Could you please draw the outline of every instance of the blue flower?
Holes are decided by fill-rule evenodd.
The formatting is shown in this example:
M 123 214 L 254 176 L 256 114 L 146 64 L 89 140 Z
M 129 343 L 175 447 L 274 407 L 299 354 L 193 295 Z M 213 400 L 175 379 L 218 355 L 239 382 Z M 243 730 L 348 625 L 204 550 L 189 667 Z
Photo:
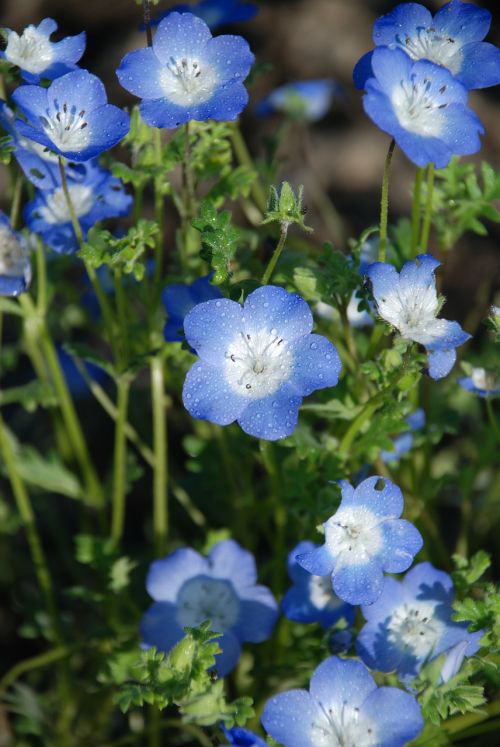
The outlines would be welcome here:
M 10 222 L 6 215 L 0 211 L 0 296 L 16 296 L 26 291 L 31 281 L 31 269 L 28 251 L 24 238 L 12 229 Z
M 302 541 L 291 551 L 288 557 L 288 573 L 294 584 L 285 594 L 281 603 L 284 615 L 291 620 L 304 623 L 319 622 L 325 629 L 330 627 L 343 617 L 351 626 L 354 622 L 355 608 L 341 600 L 333 593 L 330 575 L 322 576 L 311 575 L 300 566 L 297 561 L 297 556 L 314 550 L 318 547 L 309 541 Z
M 325 532 L 325 544 L 317 549 L 297 557 L 298 563 L 311 574 L 322 576 L 330 575 L 334 592 L 343 600 L 353 605 L 373 603 L 379 598 L 384 587 L 384 572 L 399 573 L 408 569 L 423 543 L 420 533 L 412 524 L 399 518 L 403 510 L 403 497 L 400 488 L 389 480 L 375 476 L 364 480 L 355 490 L 347 481 L 340 481 L 342 500 L 337 512 L 323 525 Z
M 100 79 L 84 70 L 76 70 L 57 79 L 47 89 L 32 85 L 23 85 L 15 90 L 12 97 L 28 120 L 28 123 L 18 120 L 17 125 L 20 134 L 48 148 L 57 154 L 78 162 L 90 160 L 112 147 L 126 135 L 129 129 L 129 116 L 116 106 L 108 104 L 105 89 Z
M 469 90 L 497 85 L 500 81 L 500 50 L 493 45 L 482 41 L 488 33 L 491 21 L 491 13 L 472 4 L 453 0 L 438 11 L 433 18 L 427 7 L 414 3 L 405 3 L 398 6 L 375 22 L 373 33 L 374 44 L 402 50 L 414 61 L 424 59 L 448 69 L 453 76 Z M 355 84 L 358 88 L 364 88 L 367 78 L 372 77 L 371 60 L 373 52 L 369 52 L 361 58 L 354 70 L 353 76 Z
M 397 329 L 401 336 L 425 346 L 428 358 L 429 374 L 433 379 L 441 379 L 449 373 L 456 360 L 455 348 L 466 342 L 471 336 L 462 330 L 458 322 L 435 318 L 441 306 L 436 291 L 434 272 L 441 263 L 429 254 L 421 254 L 413 261 L 406 262 L 399 274 L 392 265 L 385 263 L 375 263 L 368 268 L 367 273 L 380 317 Z
M 467 647 L 463 655 L 470 656 L 478 650 L 482 632 L 468 633 L 467 624 L 452 622 L 454 589 L 450 575 L 436 569 L 426 561 L 417 565 L 407 573 L 401 582 L 388 577 L 381 596 L 375 603 L 361 609 L 367 622 L 357 637 L 357 652 L 369 667 L 384 672 L 396 670 L 404 679 L 414 678 L 425 663 L 452 649 L 460 642 L 467 642 Z M 450 661 L 444 676 L 455 673 L 457 661 Z
M 253 3 L 240 0 L 201 0 L 194 4 L 178 4 L 171 8 L 168 12 L 161 15 L 158 20 L 153 22 L 152 25 L 156 25 L 171 12 L 188 12 L 202 19 L 212 31 L 226 24 L 243 22 L 251 19 L 258 13 L 258 7 Z
M 368 79 L 365 86 L 366 90 L 363 101 L 365 111 L 378 127 L 393 137 L 401 149 L 414 164 L 423 167 L 433 162 L 437 168 L 445 167 L 453 155 L 465 155 L 475 153 L 482 147 L 479 136 L 484 130 L 477 116 L 467 105 L 467 91 L 446 69 L 425 60 L 414 62 L 402 50 L 379 47 L 373 51 L 372 62 L 373 76 Z
M 53 19 L 46 18 L 37 26 L 31 24 L 25 28 L 21 35 L 10 29 L 6 29 L 7 33 L 7 44 L 5 50 L 0 53 L 0 58 L 4 58 L 20 68 L 23 79 L 30 83 L 38 83 L 41 78 L 53 80 L 75 69 L 85 50 L 86 36 L 84 32 L 72 37 L 67 37 L 58 42 L 51 42 L 50 37 L 59 27 Z
M 238 727 L 234 727 L 230 729 L 226 729 L 222 724 L 221 729 L 228 741 L 228 744 L 237 747 L 267 747 L 266 743 L 263 739 L 246 729 Z
M 346 745 L 360 747 L 401 747 L 418 735 L 424 724 L 418 703 L 410 694 L 394 687 L 378 687 L 369 672 L 361 662 L 331 657 L 321 663 L 314 672 L 311 678 L 309 691 L 297 689 L 283 692 L 273 697 L 266 703 L 261 720 L 267 733 L 284 747 L 313 747 Z
M 393 448 L 391 451 L 383 450 L 380 453 L 380 457 L 383 462 L 387 464 L 398 460 L 406 453 L 411 450 L 414 440 L 414 432 L 422 429 L 425 425 L 426 420 L 424 410 L 420 408 L 405 418 L 408 425 L 408 430 L 404 431 L 394 438 L 393 443 Z
M 188 315 L 183 323 L 187 341 L 200 357 L 187 374 L 183 391 L 184 405 L 192 416 L 226 426 L 236 420 L 246 433 L 269 440 L 276 440 L 290 435 L 295 428 L 302 399 L 317 389 L 336 385 L 341 369 L 340 359 L 334 345 L 324 337 L 311 333 L 313 319 L 308 305 L 301 297 L 274 286 L 264 286 L 251 293 L 243 306 L 229 299 L 213 300 L 197 305 Z
M 95 162 L 88 162 L 85 166 L 79 179 L 68 179 L 68 187 L 72 204 L 85 237 L 89 229 L 99 221 L 108 218 L 124 216 L 128 213 L 132 202 L 132 197 L 126 193 L 121 182 L 108 171 L 103 169 Z M 32 231 L 39 234 L 45 243 L 57 252 L 65 254 L 76 252 L 79 247 L 73 228 L 65 196 L 59 179 L 59 186 L 51 190 L 41 190 L 37 192 L 34 199 L 27 204 L 24 210 L 25 221 Z
M 254 557 L 232 540 L 225 540 L 216 544 L 206 558 L 190 548 L 178 549 L 163 559 L 153 562 L 149 570 L 146 586 L 149 594 L 155 600 L 144 616 L 140 626 L 144 644 L 167 652 L 182 638 L 186 627 L 197 627 L 203 622 L 209 619 L 211 630 L 222 634 L 218 641 L 222 651 L 216 658 L 216 669 L 223 677 L 235 667 L 241 652 L 241 642 L 247 641 L 257 643 L 267 640 L 271 635 L 278 616 L 277 604 L 271 592 L 267 587 L 256 585 L 256 570 Z
M 162 292 L 162 301 L 168 316 L 164 329 L 164 339 L 169 342 L 184 341 L 183 328 L 185 316 L 198 304 L 210 300 L 224 298 L 218 286 L 209 283 L 214 274 L 212 273 L 198 279 L 189 285 L 180 283 L 173 283 L 165 287 Z
M 142 116 L 147 125 L 163 128 L 174 128 L 191 120 L 204 121 L 209 119 L 222 120 L 234 120 L 247 104 L 248 94 L 243 83 L 255 59 L 243 37 L 224 35 L 214 38 L 205 22 L 191 13 L 170 13 L 160 23 L 156 32 L 152 48 L 139 49 L 129 53 L 124 57 L 117 72 L 121 85 L 127 90 L 143 99 L 140 106 Z
M 473 367 L 470 376 L 460 378 L 458 382 L 461 387 L 481 397 L 486 397 L 500 395 L 500 379 L 496 374 L 481 367 Z
M 292 82 L 279 87 L 259 102 L 256 107 L 256 112 L 262 116 L 267 116 L 277 112 L 308 121 L 317 121 L 323 118 L 329 111 L 334 94 L 339 90 L 338 84 L 330 79 L 318 79 Z

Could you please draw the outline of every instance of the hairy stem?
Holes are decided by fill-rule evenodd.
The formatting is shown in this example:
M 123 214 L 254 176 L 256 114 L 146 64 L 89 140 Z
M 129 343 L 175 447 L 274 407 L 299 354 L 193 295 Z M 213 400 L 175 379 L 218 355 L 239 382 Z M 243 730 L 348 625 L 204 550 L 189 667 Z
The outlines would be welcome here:
M 130 384 L 128 378 L 121 376 L 117 382 L 117 415 L 115 431 L 113 480 L 111 536 L 115 543 L 119 544 L 123 535 L 125 519 L 126 485 L 126 431 L 128 403 Z
M 380 209 L 380 234 L 378 260 L 380 262 L 385 262 L 386 258 L 387 232 L 388 224 L 389 191 L 390 173 L 393 153 L 395 146 L 395 140 L 393 139 L 390 144 L 384 165 Z
M 421 209 L 421 190 L 424 172 L 423 167 L 417 167 L 414 183 L 411 218 L 411 257 L 415 257 L 418 252 L 420 231 Z
M 153 481 L 153 521 L 156 553 L 158 557 L 165 553 L 168 530 L 168 454 L 166 405 L 164 387 L 163 357 L 159 352 L 151 361 L 150 367 L 152 402 L 153 434 L 153 446 L 155 462 Z
M 281 228 L 279 240 L 271 258 L 263 274 L 261 281 L 261 285 L 266 285 L 270 280 L 274 270 L 284 248 L 288 231 L 288 223 L 281 223 Z

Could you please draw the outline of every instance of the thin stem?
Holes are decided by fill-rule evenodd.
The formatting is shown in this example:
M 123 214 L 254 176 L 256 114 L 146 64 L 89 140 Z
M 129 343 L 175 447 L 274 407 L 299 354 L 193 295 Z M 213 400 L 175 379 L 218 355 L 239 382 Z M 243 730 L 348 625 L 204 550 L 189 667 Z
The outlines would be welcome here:
M 148 47 L 152 47 L 152 41 L 151 18 L 151 13 L 150 0 L 143 0 L 143 17 L 145 28 L 147 43 Z
M 112 513 L 111 536 L 115 543 L 119 544 L 123 534 L 125 519 L 126 485 L 126 429 L 128 402 L 130 383 L 128 378 L 120 377 L 117 381 L 117 415 L 115 433 L 113 479 Z
M 484 397 L 485 405 L 489 421 L 492 427 L 495 436 L 498 442 L 500 439 L 500 430 L 494 411 L 491 397 L 488 396 Z
M 276 265 L 284 248 L 288 231 L 288 223 L 281 223 L 281 229 L 278 243 L 268 264 L 263 274 L 261 281 L 261 285 L 266 285 L 270 280 Z
M 434 163 L 429 163 L 427 170 L 427 190 L 426 203 L 422 226 L 422 230 L 419 247 L 420 251 L 425 253 L 427 251 L 432 217 L 433 199 L 435 172 Z
M 19 171 L 16 176 L 13 193 L 10 215 L 10 221 L 11 225 L 14 230 L 16 229 L 19 216 L 20 207 L 21 203 L 22 189 L 24 180 L 23 174 Z
M 411 257 L 415 257 L 418 252 L 420 229 L 421 207 L 421 192 L 424 170 L 422 167 L 417 167 L 413 190 L 413 194 L 411 218 Z
M 380 234 L 378 260 L 380 262 L 385 262 L 386 258 L 387 231 L 388 223 L 389 189 L 390 173 L 392 158 L 395 146 L 395 140 L 393 139 L 390 144 L 387 155 L 385 160 L 383 176 L 380 209 Z
M 155 458 L 155 464 L 153 480 L 153 521 L 156 553 L 158 557 L 165 553 L 168 528 L 168 454 L 166 405 L 164 387 L 163 359 L 160 352 L 151 361 L 150 368 L 152 400 L 153 434 L 153 446 Z
M 40 314 L 45 315 L 47 308 L 47 282 L 46 263 L 45 252 L 41 241 L 37 236 L 36 245 L 36 256 L 37 278 L 37 307 Z
M 238 122 L 231 123 L 231 138 L 233 149 L 237 159 L 240 164 L 254 170 L 255 168 L 252 158 L 240 130 Z M 251 194 L 259 210 L 264 213 L 266 209 L 267 200 L 265 192 L 258 175 L 253 182 L 251 188 Z
M 127 366 L 129 355 L 129 339 L 127 319 L 127 308 L 122 281 L 122 274 L 120 268 L 115 268 L 113 276 L 115 291 L 116 302 L 118 314 L 118 318 L 121 334 L 120 333 L 121 351 L 121 362 L 123 369 Z

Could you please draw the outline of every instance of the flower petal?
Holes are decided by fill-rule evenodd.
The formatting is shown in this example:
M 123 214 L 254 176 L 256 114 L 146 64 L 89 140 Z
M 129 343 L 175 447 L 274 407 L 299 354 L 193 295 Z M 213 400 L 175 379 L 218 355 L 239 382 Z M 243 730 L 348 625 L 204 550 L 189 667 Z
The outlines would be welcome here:
M 288 342 L 292 341 L 311 332 L 313 323 L 313 317 L 308 305 L 300 296 L 294 293 L 289 293 L 281 287 L 273 286 L 264 286 L 252 292 L 245 302 L 243 311 L 245 331 L 251 335 L 263 330 L 277 329 L 276 334 Z
M 294 359 L 294 366 L 290 380 L 291 385 L 295 387 L 300 395 L 305 396 L 318 389 L 335 386 L 337 384 L 342 366 L 338 353 L 334 345 L 325 337 L 315 334 L 308 334 L 292 342 L 288 348 Z
M 190 548 L 180 548 L 164 558 L 153 562 L 149 569 L 146 584 L 147 591 L 154 600 L 162 602 L 175 602 L 180 589 L 187 579 L 200 575 L 209 575 L 209 565 L 207 559 Z
M 222 369 L 208 364 L 203 361 L 198 361 L 192 366 L 187 375 L 183 387 L 183 401 L 184 405 L 192 417 L 210 421 L 219 425 L 228 425 L 240 417 L 248 404 L 248 399 L 236 393 L 228 384 L 224 376 Z
M 261 399 L 250 401 L 238 418 L 238 422 L 244 432 L 250 435 L 272 441 L 288 437 L 293 433 L 297 424 L 298 416 L 298 411 L 302 401 L 302 397 L 296 395 L 295 391 L 286 381 L 276 392 Z

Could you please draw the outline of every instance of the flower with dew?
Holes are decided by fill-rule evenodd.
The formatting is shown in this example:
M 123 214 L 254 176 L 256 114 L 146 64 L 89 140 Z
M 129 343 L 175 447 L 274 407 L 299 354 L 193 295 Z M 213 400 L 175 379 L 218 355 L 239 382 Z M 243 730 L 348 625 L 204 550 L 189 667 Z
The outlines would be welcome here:
M 269 440 L 285 438 L 295 430 L 302 398 L 316 390 L 337 385 L 341 367 L 340 358 L 334 345 L 323 336 L 311 334 L 313 319 L 307 303 L 298 295 L 275 286 L 262 286 L 248 295 L 243 307 L 238 303 L 227 299 L 213 300 L 197 305 L 185 318 L 184 329 L 188 343 L 200 357 L 187 374 L 183 390 L 183 403 L 193 417 L 208 420 L 219 425 L 228 425 L 236 420 L 247 434 Z
M 433 16 L 427 8 L 417 3 L 402 3 L 374 23 L 373 40 L 375 45 L 401 50 L 413 61 L 424 59 L 446 68 L 467 89 L 475 89 L 493 86 L 500 83 L 500 50 L 492 44 L 483 41 L 489 30 L 491 22 L 491 13 L 470 3 L 463 3 L 458 0 L 453 0 L 444 6 Z M 367 78 L 372 77 L 371 63 L 373 52 L 367 52 L 356 65 L 353 74 L 355 86 L 364 89 Z
M 479 135 L 485 132 L 476 114 L 467 105 L 467 90 L 446 69 L 426 60 L 413 61 L 402 50 L 379 47 L 374 50 L 371 63 L 373 74 L 366 82 L 363 103 L 365 112 L 380 129 L 392 136 L 400 148 L 413 163 L 422 168 L 433 162 L 437 168 L 445 168 L 453 155 L 466 155 L 478 152 L 481 144 Z
M 144 616 L 141 623 L 143 645 L 167 652 L 184 636 L 185 627 L 198 627 L 203 621 L 210 621 L 210 630 L 222 634 L 218 641 L 222 652 L 216 656 L 216 669 L 223 677 L 235 667 L 241 652 L 241 643 L 245 641 L 257 643 L 267 640 L 271 635 L 278 616 L 277 604 L 270 590 L 266 587 L 256 584 L 256 569 L 254 556 L 232 540 L 223 540 L 212 547 L 206 558 L 190 548 L 178 549 L 166 557 L 151 564 L 146 583 L 147 589 L 154 602 Z
M 36 84 L 43 78 L 53 80 L 77 68 L 76 64 L 85 52 L 86 38 L 85 32 L 65 38 L 57 42 L 50 41 L 50 37 L 58 28 L 57 22 L 50 18 L 46 18 L 40 22 L 38 26 L 31 24 L 26 27 L 20 35 L 11 29 L 4 29 L 7 33 L 7 41 L 5 49 L 0 52 L 0 58 L 4 58 L 10 63 L 19 67 L 22 76 L 25 81 Z
M 322 119 L 329 112 L 334 96 L 339 90 L 338 84 L 333 79 L 316 79 L 291 82 L 275 89 L 257 104 L 256 109 L 257 114 L 261 116 L 268 116 L 278 112 L 296 119 L 301 119 L 312 122 Z
M 467 624 L 452 621 L 454 590 L 452 580 L 448 574 L 435 568 L 428 561 L 417 565 L 406 574 L 401 582 L 388 577 L 381 596 L 375 603 L 361 608 L 366 621 L 357 638 L 357 652 L 369 668 L 385 672 L 396 670 L 404 680 L 415 677 L 423 665 L 443 653 L 451 651 L 459 642 L 468 643 L 463 655 L 470 656 L 478 650 L 482 632 L 468 633 Z M 455 671 L 457 662 L 450 660 L 445 676 Z
M 406 262 L 399 273 L 391 264 L 378 262 L 371 265 L 367 271 L 378 313 L 382 319 L 397 329 L 401 337 L 414 341 L 424 346 L 427 353 L 430 377 L 434 379 L 441 379 L 449 373 L 456 360 L 456 348 L 471 338 L 455 321 L 437 318 L 441 304 L 437 295 L 434 272 L 441 263 L 429 254 L 421 254 L 416 259 Z
M 175 128 L 191 120 L 202 121 L 212 119 L 225 121 L 236 119 L 248 102 L 248 93 L 243 83 L 255 59 L 247 43 L 241 36 L 223 35 L 214 38 L 205 22 L 191 13 L 173 13 L 167 15 L 159 24 L 151 47 L 130 52 L 123 59 L 117 71 L 118 78 L 124 88 L 142 99 L 140 109 L 143 120 L 150 126 L 162 128 Z
M 10 222 L 6 215 L 0 211 L 0 296 L 16 296 L 26 291 L 31 281 L 31 268 L 28 250 L 24 238 L 12 229 Z
M 382 450 L 380 453 L 381 460 L 386 464 L 397 461 L 405 454 L 411 450 L 413 446 L 415 432 L 424 428 L 426 422 L 425 411 L 419 408 L 405 418 L 408 428 L 393 439 L 393 446 L 392 450 Z
M 127 215 L 132 204 L 132 197 L 126 193 L 120 180 L 94 162 L 85 163 L 82 173 L 78 179 L 67 179 L 70 199 L 85 238 L 88 230 L 100 220 Z M 31 231 L 40 235 L 44 243 L 59 253 L 66 254 L 77 252 L 79 246 L 74 231 L 66 198 L 59 179 L 59 185 L 51 190 L 38 190 L 34 198 L 24 207 L 24 218 Z
M 345 481 L 340 481 L 342 498 L 338 511 L 323 524 L 325 535 L 325 545 L 297 557 L 298 564 L 312 575 L 330 576 L 334 592 L 343 600 L 353 605 L 374 603 L 381 596 L 384 586 L 384 571 L 390 573 L 400 573 L 408 569 L 423 543 L 420 533 L 410 522 L 399 518 L 403 510 L 403 497 L 400 488 L 391 481 L 382 477 L 375 476 L 365 479 L 355 488 Z
M 171 12 L 190 13 L 202 19 L 212 31 L 222 26 L 227 24 L 243 22 L 252 19 L 258 12 L 258 8 L 256 4 L 239 0 L 198 0 L 200 1 L 192 4 L 183 3 L 173 6 L 167 13 L 163 13 L 152 25 L 156 25 Z
M 395 687 L 378 687 L 365 666 L 359 661 L 330 657 L 321 663 L 312 674 L 309 691 L 298 689 L 282 692 L 267 701 L 261 719 L 262 724 L 270 736 L 285 747 L 401 747 L 418 735 L 424 724 L 418 703 L 412 695 Z
M 297 622 L 308 623 L 319 622 L 324 629 L 329 628 L 343 617 L 350 626 L 354 623 L 355 611 L 354 607 L 340 599 L 332 590 L 331 575 L 321 576 L 311 575 L 300 566 L 297 561 L 297 556 L 316 550 L 318 546 L 309 541 L 301 541 L 288 555 L 288 573 L 294 585 L 285 593 L 281 603 L 283 614 L 289 619 Z
M 17 88 L 11 96 L 28 121 L 17 120 L 16 125 L 21 135 L 40 144 L 57 154 L 78 162 L 88 161 L 117 144 L 129 131 L 129 115 L 116 106 L 108 104 L 105 89 L 98 77 L 84 70 L 75 70 L 53 81 L 47 89 L 40 86 L 24 85 Z
M 469 376 L 460 378 L 458 382 L 461 387 L 483 398 L 493 396 L 500 395 L 500 377 L 493 371 L 489 371 L 481 367 L 473 367 Z
M 236 726 L 230 729 L 225 728 L 225 726 L 221 725 L 221 729 L 227 740 L 227 744 L 231 745 L 234 747 L 267 747 L 267 743 L 263 739 L 247 729 Z
M 224 298 L 218 286 L 212 285 L 210 281 L 214 273 L 211 273 L 196 280 L 192 284 L 172 283 L 166 286 L 162 292 L 162 300 L 167 316 L 167 321 L 164 327 L 164 339 L 168 342 L 182 342 L 184 338 L 183 328 L 185 316 L 198 304 L 210 300 Z

